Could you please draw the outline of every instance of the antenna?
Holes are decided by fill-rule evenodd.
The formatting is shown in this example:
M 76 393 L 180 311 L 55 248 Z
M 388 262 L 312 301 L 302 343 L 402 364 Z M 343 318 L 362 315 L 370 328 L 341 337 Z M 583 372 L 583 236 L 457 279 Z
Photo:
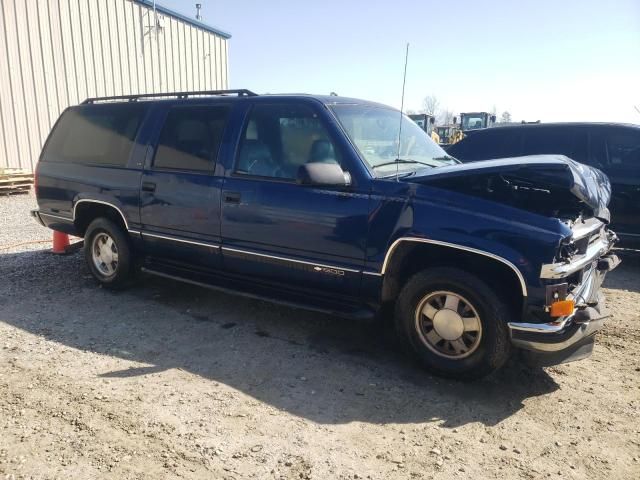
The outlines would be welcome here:
M 403 80 L 402 93 L 401 101 L 400 118 L 399 130 L 398 137 L 398 144 L 396 160 L 396 181 L 399 181 L 399 163 L 401 144 L 401 136 L 402 128 L 403 112 L 405 91 L 406 79 L 407 67 L 408 61 L 409 43 L 407 43 L 406 46 L 405 60 Z

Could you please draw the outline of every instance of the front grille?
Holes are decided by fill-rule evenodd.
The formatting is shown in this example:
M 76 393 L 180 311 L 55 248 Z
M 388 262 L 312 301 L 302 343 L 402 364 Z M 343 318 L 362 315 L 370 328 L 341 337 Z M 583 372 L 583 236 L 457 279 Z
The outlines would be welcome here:
M 584 230 L 574 226 L 573 231 L 585 236 L 573 242 L 575 250 L 575 255 L 585 255 L 591 245 L 592 246 L 606 237 L 605 225 L 598 221 L 599 229 L 594 220 L 592 220 L 594 229 L 588 234 L 584 235 Z M 567 282 L 569 285 L 569 293 L 571 294 L 580 289 L 583 283 L 593 268 L 593 264 L 588 264 L 583 268 L 573 273 L 567 277 Z M 579 225 L 584 228 L 584 223 Z
M 605 229 L 605 225 L 598 221 L 597 222 L 599 225 L 592 225 L 596 229 L 592 229 L 588 234 L 584 235 L 584 228 L 581 223 L 579 228 L 572 228 L 575 237 L 577 233 L 583 238 L 578 238 L 573 242 L 575 246 L 577 255 L 584 254 L 590 246 L 602 239 L 606 234 Z

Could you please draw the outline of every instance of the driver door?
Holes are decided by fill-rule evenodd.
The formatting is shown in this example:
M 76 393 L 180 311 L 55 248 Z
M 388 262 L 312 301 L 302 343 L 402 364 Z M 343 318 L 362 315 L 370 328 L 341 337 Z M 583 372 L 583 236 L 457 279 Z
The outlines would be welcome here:
M 312 106 L 304 103 L 281 102 L 270 104 L 259 103 L 253 106 L 246 120 L 234 165 L 226 180 L 222 197 L 222 254 L 225 269 L 257 280 L 261 279 L 289 284 L 297 288 L 316 288 L 352 297 L 358 293 L 361 272 L 364 263 L 369 195 L 357 187 L 305 186 L 295 183 L 298 166 L 310 162 L 337 162 L 348 170 L 332 134 L 320 115 Z

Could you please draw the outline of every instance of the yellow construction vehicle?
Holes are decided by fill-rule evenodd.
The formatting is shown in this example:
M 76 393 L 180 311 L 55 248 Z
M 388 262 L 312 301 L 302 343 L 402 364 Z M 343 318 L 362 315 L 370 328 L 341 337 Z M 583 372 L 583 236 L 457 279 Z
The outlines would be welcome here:
M 492 127 L 496 121 L 496 116 L 486 112 L 473 112 L 469 113 L 460 113 L 460 130 L 464 133 L 473 130 Z M 454 123 L 457 123 L 455 116 L 454 118 Z
M 473 112 L 469 113 L 460 113 L 460 123 L 457 122 L 457 117 L 453 117 L 453 123 L 436 127 L 435 129 L 440 138 L 440 146 L 446 146 L 454 144 L 463 139 L 466 133 L 473 130 L 492 127 L 495 123 L 497 117 L 487 112 Z
M 439 144 L 441 139 L 434 129 L 435 119 L 432 115 L 426 114 L 410 114 L 409 117 L 417 124 L 431 137 L 433 141 Z
M 442 146 L 447 146 L 456 143 L 462 139 L 463 135 L 457 124 L 453 123 L 454 124 L 442 125 L 435 127 L 435 130 L 440 139 L 439 144 Z

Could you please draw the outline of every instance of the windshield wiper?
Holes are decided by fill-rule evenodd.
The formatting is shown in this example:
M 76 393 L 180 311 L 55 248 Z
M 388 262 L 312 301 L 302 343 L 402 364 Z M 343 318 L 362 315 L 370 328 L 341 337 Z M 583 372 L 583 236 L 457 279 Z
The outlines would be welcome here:
M 460 161 L 449 155 L 444 155 L 446 156 L 437 157 L 433 158 L 433 160 L 440 161 L 449 161 L 452 163 L 461 163 Z
M 372 166 L 372 170 L 379 167 L 397 164 L 419 164 L 431 167 L 435 167 L 432 164 L 415 160 L 397 158 L 397 159 Z

